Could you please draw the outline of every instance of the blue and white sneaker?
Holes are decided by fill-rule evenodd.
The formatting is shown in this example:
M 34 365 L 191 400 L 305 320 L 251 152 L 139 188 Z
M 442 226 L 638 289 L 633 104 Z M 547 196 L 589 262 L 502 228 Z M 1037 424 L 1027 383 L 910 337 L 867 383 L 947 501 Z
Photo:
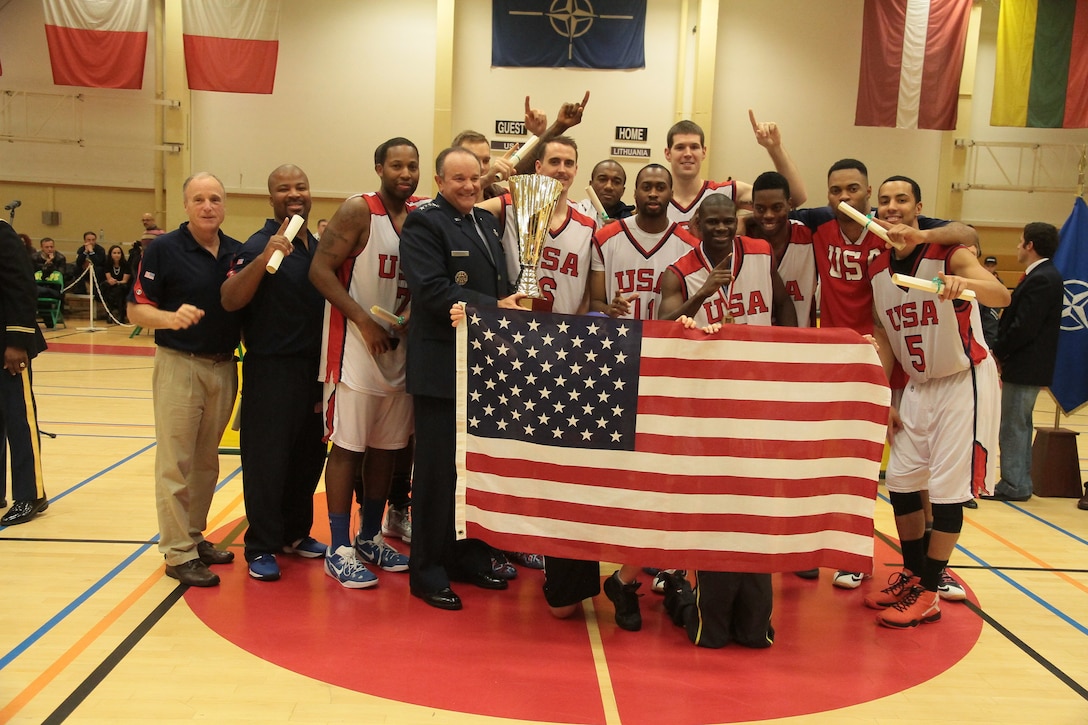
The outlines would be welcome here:
M 372 587 L 378 585 L 378 577 L 370 571 L 358 560 L 351 546 L 341 546 L 335 552 L 331 551 L 325 556 L 325 563 L 324 567 L 327 574 L 338 581 L 346 588 L 360 589 Z
M 378 566 L 385 571 L 396 572 L 403 572 L 409 569 L 409 557 L 399 552 L 390 545 L 386 543 L 382 535 L 378 534 L 373 540 L 366 540 L 356 537 L 355 544 L 355 549 L 362 560 L 367 563 Z
M 281 572 L 275 557 L 273 554 L 261 554 L 249 562 L 249 575 L 253 578 L 259 581 L 275 581 L 281 578 Z
M 296 555 L 305 558 L 314 559 L 324 557 L 327 555 L 329 547 L 325 544 L 307 536 L 290 545 L 283 546 L 283 553 Z

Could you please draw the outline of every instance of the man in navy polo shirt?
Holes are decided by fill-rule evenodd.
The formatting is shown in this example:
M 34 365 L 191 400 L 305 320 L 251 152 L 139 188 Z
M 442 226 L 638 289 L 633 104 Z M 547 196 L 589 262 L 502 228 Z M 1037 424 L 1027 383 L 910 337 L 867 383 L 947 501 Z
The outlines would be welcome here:
M 222 304 L 226 310 L 241 310 L 246 351 L 243 363 L 240 442 L 245 504 L 249 526 L 245 535 L 245 554 L 251 577 L 260 581 L 275 581 L 282 575 L 275 554 L 282 551 L 308 558 L 325 557 L 326 545 L 312 538 L 313 497 L 324 466 L 326 450 L 321 412 L 322 386 L 318 379 L 324 299 L 307 277 L 318 242 L 305 222 L 291 243 L 283 235 L 290 217 L 298 215 L 305 219 L 310 215 L 311 197 L 308 177 L 299 167 L 288 164 L 276 168 L 268 178 L 269 200 L 274 216 L 242 246 L 221 289 Z M 276 273 L 269 274 L 266 267 L 277 250 L 284 255 Z
M 166 574 L 187 585 L 207 587 L 219 584 L 219 577 L 208 569 L 208 565 L 229 563 L 234 557 L 233 552 L 219 550 L 202 536 L 219 472 L 218 447 L 237 394 L 237 371 L 233 353 L 239 341 L 239 315 L 222 309 L 219 290 L 233 258 L 241 249 L 240 243 L 219 231 L 225 216 L 225 194 L 221 182 L 210 173 L 200 171 L 183 184 L 184 208 L 189 220 L 174 231 L 160 236 L 144 253 L 141 270 L 129 294 L 128 317 L 136 325 L 154 330 L 157 347 L 152 382 L 156 438 L 156 502 L 160 530 L 159 548 L 166 560 Z

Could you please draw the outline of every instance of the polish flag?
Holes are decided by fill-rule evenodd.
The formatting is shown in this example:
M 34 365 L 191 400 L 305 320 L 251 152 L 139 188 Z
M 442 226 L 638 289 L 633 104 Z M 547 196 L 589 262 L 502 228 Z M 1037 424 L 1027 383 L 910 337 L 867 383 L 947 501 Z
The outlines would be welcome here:
M 46 33 L 54 82 L 58 85 L 134 89 L 141 89 L 146 56 L 149 3 L 145 0 L 43 0 Z
M 950 130 L 956 126 L 959 87 L 964 57 L 966 36 L 972 0 L 865 0 L 861 62 L 855 125 Z
M 278 53 L 278 28 L 279 0 L 187 0 L 183 5 L 183 36 L 186 67 L 190 89 L 242 93 L 272 94 Z

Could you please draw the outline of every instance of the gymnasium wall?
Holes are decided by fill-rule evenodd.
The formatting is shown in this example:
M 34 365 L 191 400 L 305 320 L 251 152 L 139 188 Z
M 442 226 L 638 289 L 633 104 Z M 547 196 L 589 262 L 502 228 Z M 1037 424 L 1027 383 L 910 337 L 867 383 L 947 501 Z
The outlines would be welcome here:
M 194 170 L 207 169 L 222 177 L 228 192 L 227 232 L 243 238 L 260 226 L 268 211 L 264 183 L 270 169 L 283 162 L 297 163 L 309 173 L 315 196 L 314 218 L 329 217 L 346 194 L 376 188 L 371 156 L 375 145 L 394 135 L 406 135 L 419 145 L 423 164 L 420 192 L 431 193 L 436 130 L 435 91 L 438 29 L 435 0 L 325 0 L 281 4 L 279 57 L 275 93 L 269 96 L 189 92 L 183 106 L 185 121 L 183 143 Z M 1088 143 L 1088 131 L 992 129 L 988 125 L 998 4 L 983 2 L 975 89 L 965 97 L 970 118 L 954 133 L 854 127 L 863 0 L 767 0 L 758 4 L 721 0 L 718 12 L 713 117 L 708 129 L 710 154 L 705 170 L 712 177 L 750 179 L 771 166 L 765 152 L 753 140 L 746 109 L 781 125 L 787 147 L 801 168 L 812 205 L 825 203 L 826 168 L 836 159 L 854 155 L 869 164 L 873 183 L 895 172 L 911 175 L 923 185 L 927 213 L 942 214 L 935 201 L 941 153 L 956 135 L 979 139 Z M 0 4 L 0 90 L 17 92 L 0 96 L 0 134 L 22 137 L 36 134 L 82 139 L 83 143 L 0 142 L 0 199 L 22 198 L 17 227 L 36 238 L 50 234 L 71 250 L 86 228 L 102 229 L 107 240 L 132 240 L 139 232 L 139 214 L 154 210 L 163 227 L 173 227 L 183 218 L 181 209 L 154 209 L 156 121 L 155 38 L 150 39 L 144 89 L 130 92 L 53 86 L 39 1 L 15 0 Z M 472 127 L 494 138 L 495 120 L 521 120 L 525 94 L 552 119 L 562 101 L 579 100 L 587 89 L 592 94 L 583 124 L 574 130 L 582 161 L 575 190 L 585 187 L 592 164 L 608 155 L 618 125 L 649 128 L 648 147 L 651 161 L 664 162 L 665 131 L 673 121 L 692 112 L 693 73 L 699 1 L 649 0 L 646 30 L 646 68 L 632 71 L 491 68 L 490 63 L 491 0 L 457 0 L 454 13 L 455 35 L 450 135 Z M 985 230 L 1015 228 L 1034 218 L 1062 223 L 1071 206 L 1071 195 L 968 191 L 962 196 L 962 217 Z M 60 211 L 61 224 L 50 227 L 41 223 L 44 210 Z M 79 94 L 78 102 L 18 93 Z M 1008 234 L 994 234 L 995 251 L 1008 253 Z M 624 161 L 630 177 L 648 160 Z

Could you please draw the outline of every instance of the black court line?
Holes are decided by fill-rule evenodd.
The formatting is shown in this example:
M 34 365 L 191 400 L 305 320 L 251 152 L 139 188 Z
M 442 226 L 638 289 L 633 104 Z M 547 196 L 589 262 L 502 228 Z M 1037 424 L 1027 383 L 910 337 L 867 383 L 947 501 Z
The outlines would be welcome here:
M 63 723 L 107 677 L 124 658 L 182 597 L 189 586 L 179 584 L 87 677 L 53 712 L 42 721 L 44 725 L 49 725 Z
M 1024 653 L 1031 658 L 1084 699 L 1088 701 L 1088 688 L 1083 686 L 988 614 L 980 607 L 969 600 L 961 602 Z M 895 541 L 880 531 L 875 531 L 875 536 L 901 555 L 902 551 Z M 957 568 L 972 568 L 984 570 L 991 570 L 996 568 L 975 565 L 971 567 L 953 567 Z M 1038 569 L 1045 572 L 1053 571 L 1046 569 Z

